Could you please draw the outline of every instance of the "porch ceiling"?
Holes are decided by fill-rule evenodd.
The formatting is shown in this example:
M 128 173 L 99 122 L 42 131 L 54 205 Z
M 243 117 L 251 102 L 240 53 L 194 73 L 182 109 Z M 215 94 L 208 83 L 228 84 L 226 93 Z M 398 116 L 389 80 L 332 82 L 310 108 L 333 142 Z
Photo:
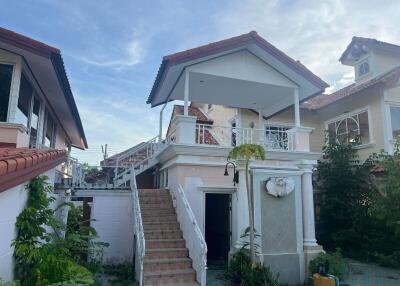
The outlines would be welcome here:
M 258 110 L 268 110 L 276 107 L 277 103 L 289 102 L 293 104 L 293 99 L 294 89 L 290 87 L 239 79 L 194 72 L 189 72 L 189 100 L 193 102 L 200 103 L 220 105 L 232 107 L 253 109 Z M 171 95 L 171 99 L 176 100 L 184 100 L 184 80 L 180 80 Z

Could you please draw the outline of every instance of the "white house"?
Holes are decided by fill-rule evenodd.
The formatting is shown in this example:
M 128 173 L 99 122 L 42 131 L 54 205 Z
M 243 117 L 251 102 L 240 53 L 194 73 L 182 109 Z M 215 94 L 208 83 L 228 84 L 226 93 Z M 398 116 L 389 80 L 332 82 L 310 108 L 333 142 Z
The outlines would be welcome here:
M 15 226 L 16 218 L 25 206 L 28 195 L 25 185 L 34 177 L 40 175 L 45 175 L 49 178 L 48 182 L 52 185 L 61 178 L 66 176 L 66 162 L 68 153 L 71 147 L 75 147 L 83 149 L 88 148 L 77 108 L 69 85 L 60 51 L 45 44 L 8 30 L 0 28 L 0 278 L 4 280 L 13 280 L 13 248 L 10 244 L 15 237 Z

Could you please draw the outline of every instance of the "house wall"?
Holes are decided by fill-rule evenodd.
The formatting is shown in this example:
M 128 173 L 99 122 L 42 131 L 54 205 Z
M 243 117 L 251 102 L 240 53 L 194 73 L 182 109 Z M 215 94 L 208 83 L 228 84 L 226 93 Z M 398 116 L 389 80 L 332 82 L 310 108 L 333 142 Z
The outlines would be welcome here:
M 13 272 L 14 270 L 14 261 L 13 257 L 14 249 L 11 244 L 16 235 L 16 230 L 15 225 L 17 217 L 25 207 L 28 197 L 28 192 L 26 189 L 27 182 L 25 183 L 14 187 L 0 193 L 0 278 L 7 281 L 9 280 L 13 280 L 14 276 Z M 49 177 L 48 182 L 51 186 L 54 182 L 54 169 L 52 169 L 43 174 Z
M 369 144 L 357 147 L 359 156 L 361 161 L 365 160 L 370 155 L 373 153 L 378 153 L 383 149 L 385 149 L 383 112 L 382 103 L 382 90 L 376 87 L 368 89 L 361 93 L 342 100 L 334 104 L 329 105 L 326 107 L 319 110 L 316 114 L 320 124 L 319 130 L 324 130 L 325 126 L 325 122 L 342 115 L 364 108 L 368 108 L 369 112 L 369 118 L 371 137 L 371 143 Z M 320 138 L 320 142 L 324 142 L 324 132 L 318 132 Z M 322 150 L 323 144 L 320 146 Z
M 104 263 L 109 264 L 115 264 L 133 261 L 133 239 L 134 229 L 133 231 L 134 218 L 132 196 L 131 192 L 114 191 L 110 190 L 105 191 L 101 190 L 95 190 L 90 192 L 93 196 L 93 200 L 91 208 L 91 218 L 95 221 L 91 221 L 91 225 L 96 229 L 99 237 L 98 241 L 106 242 L 110 244 L 105 250 L 103 258 Z

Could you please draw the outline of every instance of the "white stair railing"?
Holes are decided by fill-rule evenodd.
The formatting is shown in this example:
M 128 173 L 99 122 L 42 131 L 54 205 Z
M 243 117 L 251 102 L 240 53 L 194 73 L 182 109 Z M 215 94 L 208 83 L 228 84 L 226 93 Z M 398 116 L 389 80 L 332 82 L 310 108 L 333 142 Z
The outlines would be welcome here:
M 189 255 L 193 262 L 193 267 L 196 272 L 197 277 L 197 281 L 200 282 L 201 286 L 206 286 L 207 254 L 207 246 L 205 240 L 195 217 L 181 185 L 178 186 L 178 187 L 171 190 L 173 197 L 175 201 L 175 205 L 177 216 L 184 238 L 186 242 L 186 246 L 189 251 Z
M 144 278 L 143 273 L 144 269 L 145 245 L 145 241 L 140 205 L 138 191 L 136 181 L 136 177 L 134 168 L 131 168 L 131 185 L 130 183 L 133 199 L 133 205 L 135 220 L 134 230 L 134 234 L 136 239 L 135 252 L 135 274 L 139 282 L 139 286 L 142 286 L 144 282 Z

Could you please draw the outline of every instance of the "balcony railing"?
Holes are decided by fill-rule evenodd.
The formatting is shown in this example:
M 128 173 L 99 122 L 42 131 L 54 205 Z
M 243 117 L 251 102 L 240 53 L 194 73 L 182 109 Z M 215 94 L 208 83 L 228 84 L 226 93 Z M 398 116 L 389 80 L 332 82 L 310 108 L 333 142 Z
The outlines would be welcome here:
M 203 124 L 196 124 L 196 131 L 195 143 L 203 145 L 216 145 L 226 147 L 232 147 L 244 144 L 258 144 L 263 146 L 268 150 L 280 150 L 293 151 L 295 148 L 295 138 L 296 132 L 291 129 L 283 127 L 268 126 L 264 129 L 229 127 L 218 126 Z

